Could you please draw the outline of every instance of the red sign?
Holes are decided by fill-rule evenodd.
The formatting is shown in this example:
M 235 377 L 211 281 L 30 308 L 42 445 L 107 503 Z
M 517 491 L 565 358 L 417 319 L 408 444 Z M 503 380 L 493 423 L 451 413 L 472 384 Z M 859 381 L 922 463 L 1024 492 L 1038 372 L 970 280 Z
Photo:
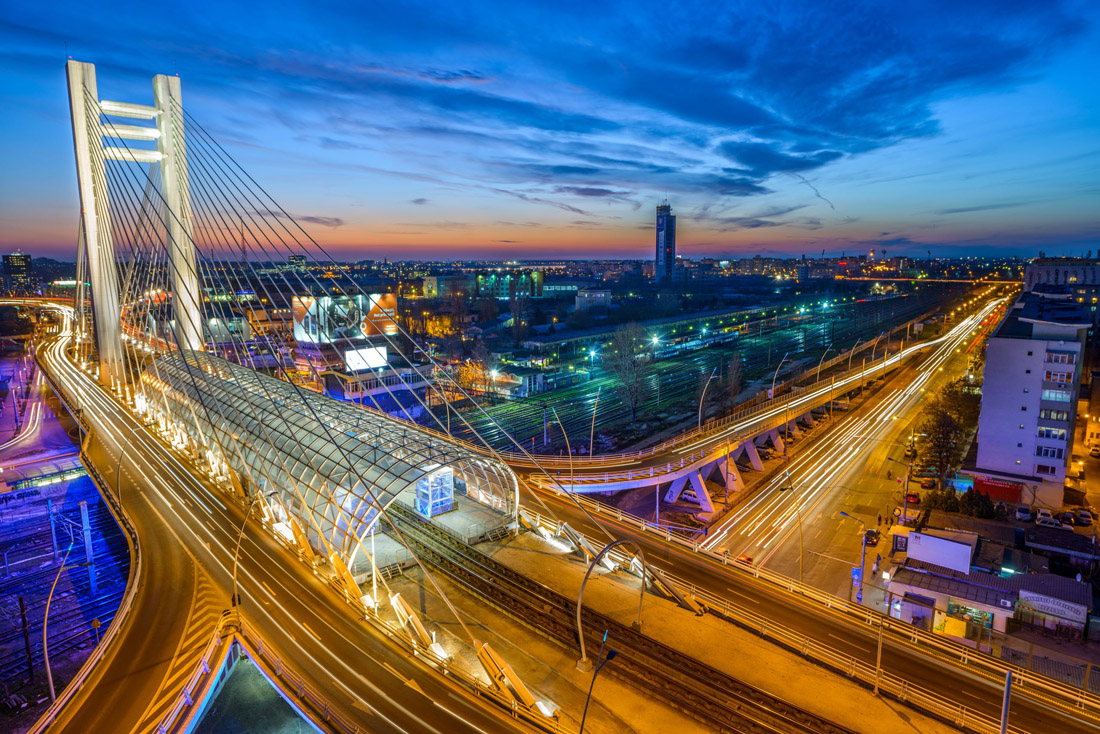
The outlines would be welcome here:
M 1021 495 L 1022 485 L 1011 481 L 974 477 L 974 490 L 986 494 L 992 499 L 1011 503 L 1018 503 Z

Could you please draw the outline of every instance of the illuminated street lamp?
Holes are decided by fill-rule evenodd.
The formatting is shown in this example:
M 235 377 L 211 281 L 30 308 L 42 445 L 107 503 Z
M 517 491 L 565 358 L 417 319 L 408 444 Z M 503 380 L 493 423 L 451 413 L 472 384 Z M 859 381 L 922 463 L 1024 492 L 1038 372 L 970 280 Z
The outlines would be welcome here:
M 700 399 L 698 413 L 698 428 L 701 428 L 703 413 L 703 406 L 706 392 L 711 381 L 716 377 L 717 367 L 715 367 L 705 383 Z

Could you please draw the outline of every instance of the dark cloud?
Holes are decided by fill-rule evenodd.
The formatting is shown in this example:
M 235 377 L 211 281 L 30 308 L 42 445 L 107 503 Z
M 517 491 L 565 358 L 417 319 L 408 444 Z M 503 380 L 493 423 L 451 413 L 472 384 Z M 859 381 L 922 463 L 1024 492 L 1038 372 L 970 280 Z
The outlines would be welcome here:
M 796 156 L 787 154 L 776 149 L 776 146 L 762 143 L 751 143 L 728 141 L 720 144 L 719 149 L 723 155 L 747 168 L 753 175 L 762 177 L 778 172 L 793 172 L 809 170 L 818 167 L 844 156 L 838 151 L 820 151 L 808 156 Z
M 421 206 L 425 205 L 429 203 L 429 199 L 421 197 L 419 198 L 413 199 L 410 203 Z

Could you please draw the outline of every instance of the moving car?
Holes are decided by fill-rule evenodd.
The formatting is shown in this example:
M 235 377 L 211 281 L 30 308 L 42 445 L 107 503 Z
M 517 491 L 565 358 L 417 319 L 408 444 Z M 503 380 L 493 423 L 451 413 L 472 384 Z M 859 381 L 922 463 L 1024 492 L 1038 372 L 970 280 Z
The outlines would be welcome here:
M 750 565 L 754 564 L 754 557 L 744 554 L 742 554 L 737 556 L 736 560 L 742 563 Z
M 1017 520 L 1027 521 L 1031 519 L 1031 509 L 1029 505 L 1025 504 L 1022 504 L 1017 507 L 1015 516 Z

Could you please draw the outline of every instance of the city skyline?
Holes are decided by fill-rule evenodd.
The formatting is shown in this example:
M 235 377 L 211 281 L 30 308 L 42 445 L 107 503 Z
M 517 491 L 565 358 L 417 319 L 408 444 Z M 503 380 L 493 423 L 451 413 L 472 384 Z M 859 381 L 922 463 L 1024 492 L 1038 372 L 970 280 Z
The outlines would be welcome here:
M 1097 91 L 1088 71 L 1099 59 L 1095 11 L 1083 2 L 1051 6 L 823 10 L 812 5 L 772 15 L 740 5 L 719 16 L 705 6 L 661 4 L 662 24 L 645 21 L 657 8 L 596 14 L 579 8 L 549 12 L 503 6 L 473 10 L 403 6 L 378 17 L 280 6 L 269 17 L 251 18 L 243 6 L 226 7 L 216 35 L 208 35 L 208 10 L 196 5 L 168 18 L 146 8 L 107 20 L 80 6 L 61 3 L 49 18 L 18 8 L 0 25 L 6 133 L 0 148 L 9 167 L 0 190 L 0 246 L 38 256 L 74 258 L 78 211 L 63 69 L 66 54 L 100 64 L 103 97 L 139 101 L 150 97 L 148 69 L 180 74 L 187 107 L 337 259 L 439 259 L 576 257 L 650 259 L 653 245 L 653 207 L 667 196 L 679 218 L 678 252 L 686 257 L 807 256 L 887 250 L 891 255 L 1078 254 L 1098 250 Z

